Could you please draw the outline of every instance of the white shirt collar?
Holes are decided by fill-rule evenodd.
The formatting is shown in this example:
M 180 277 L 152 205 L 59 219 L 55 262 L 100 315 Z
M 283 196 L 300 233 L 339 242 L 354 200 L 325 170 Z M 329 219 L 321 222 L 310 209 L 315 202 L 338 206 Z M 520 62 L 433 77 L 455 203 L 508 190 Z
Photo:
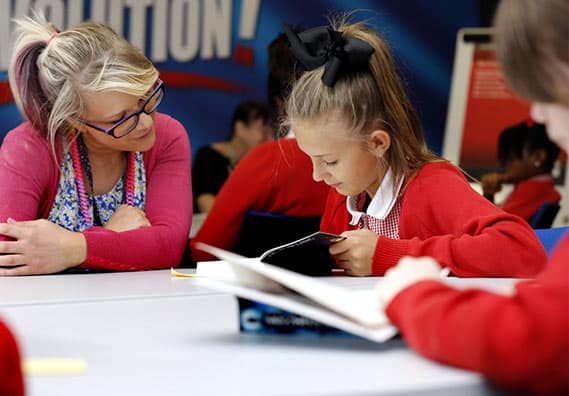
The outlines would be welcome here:
M 400 177 L 394 190 L 393 185 L 393 181 L 394 175 L 389 167 L 378 189 L 368 207 L 365 213 L 377 219 L 383 220 L 387 217 L 396 202 L 403 184 L 403 177 Z M 364 213 L 357 210 L 357 197 L 349 196 L 346 201 L 348 211 L 352 217 L 350 224 L 353 225 L 357 225 Z

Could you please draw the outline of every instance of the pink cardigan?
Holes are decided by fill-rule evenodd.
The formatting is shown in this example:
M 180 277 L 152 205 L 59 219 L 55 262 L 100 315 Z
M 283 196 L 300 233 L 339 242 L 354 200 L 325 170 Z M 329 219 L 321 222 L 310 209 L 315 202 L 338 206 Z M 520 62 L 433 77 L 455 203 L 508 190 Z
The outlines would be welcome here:
M 187 241 L 192 217 L 191 162 L 189 139 L 185 129 L 179 122 L 169 116 L 157 113 L 155 119 L 156 141 L 153 147 L 143 155 L 147 181 L 147 192 L 145 213 L 152 226 L 125 232 L 114 232 L 101 227 L 93 227 L 83 232 L 87 243 L 87 259 L 81 266 L 86 268 L 112 270 L 136 270 L 166 268 L 179 265 Z M 60 170 L 53 157 L 49 142 L 27 122 L 8 132 L 0 149 L 0 222 L 5 222 L 10 217 L 22 221 L 48 217 L 57 192 L 60 175 Z M 59 162 L 61 158 L 61 147 L 57 155 Z M 0 240 L 7 238 L 0 236 Z

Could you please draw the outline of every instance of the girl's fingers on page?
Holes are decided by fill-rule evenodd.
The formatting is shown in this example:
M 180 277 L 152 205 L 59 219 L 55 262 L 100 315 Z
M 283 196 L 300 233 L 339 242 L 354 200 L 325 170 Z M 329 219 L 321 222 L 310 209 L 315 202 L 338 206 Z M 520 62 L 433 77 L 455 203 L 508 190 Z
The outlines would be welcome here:
M 338 258 L 338 256 L 344 253 L 349 250 L 349 245 L 348 240 L 344 240 L 330 245 L 329 250 L 330 253 Z

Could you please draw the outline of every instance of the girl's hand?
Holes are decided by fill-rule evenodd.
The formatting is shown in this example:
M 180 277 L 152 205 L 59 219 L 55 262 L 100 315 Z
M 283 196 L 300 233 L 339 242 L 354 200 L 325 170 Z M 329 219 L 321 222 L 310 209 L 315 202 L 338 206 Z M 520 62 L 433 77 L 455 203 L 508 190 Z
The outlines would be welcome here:
M 508 181 L 509 177 L 506 175 L 498 173 L 490 173 L 482 176 L 481 181 L 483 193 L 487 198 L 492 197 L 502 189 L 502 184 Z
M 72 232 L 44 219 L 18 222 L 9 218 L 7 223 L 0 223 L 0 234 L 15 240 L 12 241 L 0 241 L 0 276 L 45 274 L 59 272 L 78 265 L 85 261 L 87 249 L 85 238 L 81 233 Z
M 107 223 L 104 228 L 117 232 L 121 232 L 133 230 L 143 227 L 146 227 L 151 225 L 144 212 L 138 208 L 128 205 L 123 204 L 115 211 Z
M 440 265 L 435 260 L 430 257 L 420 257 L 418 258 L 408 257 L 401 258 L 396 266 L 389 269 L 382 280 L 377 283 L 376 290 L 382 306 L 387 307 L 393 298 L 404 289 L 414 283 L 425 280 L 439 280 L 442 278 Z
M 340 234 L 348 238 L 330 246 L 329 250 L 332 255 L 336 257 L 339 266 L 344 269 L 347 275 L 358 276 L 366 276 L 371 275 L 373 258 L 378 238 L 378 235 L 372 231 L 367 229 L 351 230 Z

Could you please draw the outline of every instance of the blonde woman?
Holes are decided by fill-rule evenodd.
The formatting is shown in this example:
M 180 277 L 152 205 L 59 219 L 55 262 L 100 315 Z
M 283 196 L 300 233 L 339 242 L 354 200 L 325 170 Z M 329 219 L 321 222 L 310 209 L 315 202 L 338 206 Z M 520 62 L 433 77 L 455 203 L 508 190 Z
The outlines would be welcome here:
M 185 128 L 177 121 L 156 111 L 164 96 L 164 86 L 156 69 L 146 57 L 107 26 L 95 23 L 84 23 L 61 33 L 40 16 L 17 20 L 17 35 L 9 71 L 11 88 L 17 104 L 26 121 L 7 134 L 0 151 L 0 276 L 55 273 L 74 267 L 102 270 L 136 270 L 171 267 L 179 263 L 186 243 L 192 214 L 189 140 Z

